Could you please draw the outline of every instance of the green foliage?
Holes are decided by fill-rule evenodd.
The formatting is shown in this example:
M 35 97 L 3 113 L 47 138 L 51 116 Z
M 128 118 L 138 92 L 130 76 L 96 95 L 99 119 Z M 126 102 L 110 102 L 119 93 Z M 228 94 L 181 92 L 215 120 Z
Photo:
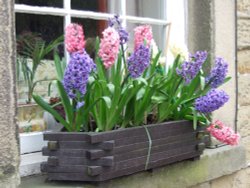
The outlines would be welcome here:
M 31 34 L 27 35 L 22 36 L 24 37 L 19 36 L 17 40 L 18 48 L 17 69 L 18 77 L 20 76 L 20 72 L 22 72 L 25 81 L 28 87 L 28 92 L 27 103 L 31 103 L 32 95 L 37 84 L 44 81 L 49 81 L 50 79 L 45 78 L 40 80 L 36 80 L 36 74 L 38 67 L 42 64 L 45 57 L 56 47 L 63 41 L 63 36 L 60 37 L 56 39 L 48 44 L 44 43 L 46 42 L 37 36 L 39 35 L 34 34 Z M 28 59 L 32 59 L 30 63 L 29 64 Z
M 96 55 L 95 62 L 97 67 L 97 71 L 90 75 L 86 93 L 83 98 L 84 106 L 77 108 L 77 101 L 69 98 L 62 84 L 65 66 L 61 61 L 57 54 L 53 55 L 57 73 L 57 82 L 58 92 L 64 108 L 66 116 L 65 118 L 61 117 L 54 109 L 37 95 L 33 95 L 34 99 L 39 105 L 50 113 L 69 131 L 107 131 L 119 128 L 125 128 L 135 126 L 139 126 L 150 123 L 155 123 L 174 120 L 181 120 L 183 119 L 192 120 L 194 129 L 199 125 L 207 125 L 210 121 L 210 116 L 199 113 L 193 108 L 195 99 L 206 94 L 210 89 L 210 83 L 205 83 L 205 76 L 201 69 L 197 76 L 187 85 L 184 81 L 183 78 L 176 73 L 176 69 L 183 63 L 183 59 L 178 55 L 171 66 L 166 73 L 165 67 L 159 63 L 161 52 L 151 59 L 151 63 L 142 76 L 136 79 L 130 77 L 126 67 L 125 56 L 126 53 L 122 45 L 115 65 L 108 70 L 104 68 L 102 60 Z M 96 50 L 95 54 L 98 54 L 99 46 L 99 40 L 97 37 L 95 48 Z

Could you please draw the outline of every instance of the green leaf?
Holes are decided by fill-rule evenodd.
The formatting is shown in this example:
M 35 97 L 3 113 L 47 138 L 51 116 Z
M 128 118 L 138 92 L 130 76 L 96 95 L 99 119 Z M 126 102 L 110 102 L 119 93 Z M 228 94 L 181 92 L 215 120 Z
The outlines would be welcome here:
M 136 101 L 140 100 L 142 97 L 143 99 L 143 97 L 145 93 L 145 88 L 141 88 L 137 93 L 136 97 Z
M 74 115 L 74 111 L 73 106 L 72 106 L 69 98 L 61 82 L 59 81 L 57 81 L 57 85 L 58 89 L 61 99 L 62 103 L 64 107 L 65 112 L 67 119 L 72 126 L 73 123 Z
M 57 76 L 58 80 L 62 81 L 63 79 L 64 74 L 62 68 L 60 58 L 57 52 L 55 50 L 54 55 L 54 62 L 57 74 Z
M 72 131 L 70 125 L 67 121 L 65 121 L 63 117 L 55 110 L 47 103 L 39 96 L 37 95 L 33 95 L 33 98 L 37 104 L 43 108 L 44 110 L 48 112 L 60 122 L 69 132 Z
M 194 107 L 193 109 L 192 107 L 193 111 L 193 127 L 195 131 L 197 128 L 197 112 Z
M 110 84 L 107 84 L 107 86 L 111 94 L 112 94 L 113 96 L 115 87 L 112 83 L 108 83 Z
M 227 79 L 226 77 L 223 83 L 224 84 L 228 82 L 230 79 L 231 81 L 231 77 L 227 77 Z
M 168 99 L 166 96 L 152 96 L 152 102 L 155 103 L 159 104 L 162 103 Z
M 201 90 L 204 90 L 205 88 L 205 78 L 202 76 L 200 76 L 200 80 Z

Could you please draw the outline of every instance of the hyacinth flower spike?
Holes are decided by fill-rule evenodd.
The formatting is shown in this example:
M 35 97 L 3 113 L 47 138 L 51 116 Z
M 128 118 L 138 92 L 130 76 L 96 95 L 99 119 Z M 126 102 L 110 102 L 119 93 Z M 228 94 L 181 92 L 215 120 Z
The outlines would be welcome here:
M 82 50 L 85 46 L 84 36 L 84 32 L 82 26 L 79 25 L 74 23 L 72 23 L 68 25 L 65 30 L 65 40 L 66 50 L 70 53 L 76 52 Z
M 207 129 L 208 133 L 209 131 L 211 135 L 221 142 L 230 145 L 238 145 L 240 137 L 240 135 L 234 132 L 231 128 L 224 125 L 221 121 L 218 120 L 214 122 L 216 123 L 212 123 Z

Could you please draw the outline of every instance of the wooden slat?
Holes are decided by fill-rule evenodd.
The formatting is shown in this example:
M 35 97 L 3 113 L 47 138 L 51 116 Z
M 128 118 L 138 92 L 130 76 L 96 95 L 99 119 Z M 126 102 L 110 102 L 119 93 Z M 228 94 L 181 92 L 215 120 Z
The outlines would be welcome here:
M 187 153 L 179 155 L 173 156 L 169 158 L 160 159 L 150 163 L 149 165 L 149 169 L 151 169 L 164 166 L 168 164 L 174 163 L 180 161 L 188 159 L 193 158 L 199 155 L 199 153 L 195 152 L 187 152 Z M 103 174 L 101 178 L 101 181 L 103 181 L 114 178 L 122 176 L 127 175 L 133 174 L 137 172 L 143 171 L 145 170 L 145 166 L 143 165 L 134 165 L 136 166 L 131 166 L 131 168 L 122 169 L 115 172 L 107 173 Z
M 174 153 L 174 150 L 177 148 L 181 150 L 181 149 L 190 148 L 190 146 L 195 151 L 196 149 L 197 141 L 188 141 L 186 142 L 182 142 L 170 144 L 160 145 L 162 146 L 156 146 L 151 148 L 151 155 L 156 154 L 154 153 L 167 152 L 170 154 Z M 127 153 L 122 153 L 118 155 L 114 155 L 115 162 L 120 161 L 128 160 L 129 159 L 133 159 L 137 157 L 146 156 L 148 155 L 148 148 L 144 148 L 144 149 L 132 151 Z
M 118 158 L 120 161 L 120 156 L 125 157 L 125 158 L 130 156 L 137 155 L 139 156 L 143 154 L 147 154 L 148 152 L 149 147 L 149 143 L 150 142 L 146 141 L 118 147 L 115 147 L 113 151 L 106 151 L 98 149 L 91 150 L 79 149 L 62 149 L 54 151 L 50 151 L 45 147 L 42 151 L 44 156 L 54 156 L 75 157 L 79 157 L 84 158 L 88 157 L 90 159 L 97 159 L 99 158 L 113 155 L 115 158 L 117 162 Z M 157 150 L 165 150 L 181 146 L 187 146 L 191 143 L 197 143 L 198 145 L 198 141 L 195 139 L 195 135 L 194 133 L 192 134 L 186 135 L 177 139 L 173 139 L 171 142 L 167 139 L 160 139 L 154 140 L 153 139 L 151 149 L 152 147 L 152 152 L 156 151 Z
M 45 132 L 44 135 L 44 140 L 55 141 L 73 141 L 71 140 L 76 141 L 90 141 L 90 137 L 89 133 L 73 132 L 57 132 L 59 133 L 51 132 Z
M 146 135 L 142 135 L 144 136 L 138 136 L 130 137 L 129 139 L 125 138 L 121 139 L 116 139 L 115 142 L 115 147 L 124 146 L 129 145 L 146 141 L 148 141 L 148 136 Z M 165 140 L 165 142 L 171 142 L 173 141 L 182 139 L 187 137 L 191 137 L 195 136 L 196 133 L 193 130 L 192 132 L 178 133 L 173 134 L 175 135 L 163 136 L 159 136 L 159 138 L 154 138 L 153 140 L 151 136 L 151 138 L 157 145 L 157 140 Z
M 113 166 L 115 170 L 120 169 L 138 164 L 145 164 L 148 156 L 147 150 L 138 150 L 134 152 L 129 152 L 122 155 L 113 156 L 105 157 L 95 160 L 91 160 L 81 157 L 82 158 L 72 157 L 66 157 L 62 156 L 60 157 L 56 157 L 56 162 L 53 157 L 49 157 L 48 160 L 48 164 L 52 166 L 76 165 L 91 166 Z M 171 147 L 171 149 L 169 148 L 168 150 L 164 150 L 164 148 L 159 148 L 153 149 L 150 155 L 150 161 L 158 160 L 158 159 L 162 158 L 166 158 L 189 151 L 193 151 L 193 152 L 197 151 L 196 149 L 196 145 L 194 142 L 191 146 L 191 144 L 182 146 L 169 145 L 162 145 L 165 147 Z
M 92 143 L 96 143 L 111 140 L 136 136 L 143 135 L 145 135 L 145 128 L 141 126 L 142 127 L 137 127 L 125 129 L 121 129 L 110 131 L 97 133 L 93 132 L 83 133 L 61 132 L 56 133 L 50 132 L 44 133 L 44 140 L 55 141 L 89 141 Z M 192 126 L 192 122 L 183 120 L 183 121 L 166 122 L 164 123 L 148 125 L 146 126 L 150 133 L 153 135 L 158 132 L 158 133 L 163 131 L 165 130 L 169 132 L 171 135 L 173 131 L 179 130 L 179 131 L 183 130 L 185 132 L 189 131 L 192 132 L 193 130 Z
M 122 176 L 127 175 L 133 174 L 137 172 L 144 171 L 145 169 L 145 165 L 136 165 L 129 168 L 117 170 L 117 171 L 108 172 L 98 176 L 89 176 L 83 173 L 71 173 L 73 172 L 68 173 L 62 172 L 58 173 L 54 172 L 49 172 L 47 177 L 51 180 L 60 180 L 79 181 L 103 181 Z M 162 166 L 176 162 L 192 158 L 194 158 L 200 155 L 200 153 L 194 152 L 187 152 L 187 153 L 170 157 L 170 158 L 158 160 L 151 163 L 149 167 L 154 168 Z
M 112 156 L 103 157 L 99 159 L 94 160 L 90 160 L 85 157 L 86 158 L 80 157 L 69 157 L 59 156 L 61 157 L 49 156 L 47 162 L 48 160 L 48 164 L 53 166 L 70 165 L 81 165 L 98 166 L 113 166 L 114 164 L 114 157 Z
M 171 135 L 174 133 L 184 133 L 189 131 L 192 132 L 193 128 L 191 122 L 187 121 L 176 121 L 174 122 L 167 122 L 159 124 L 154 124 L 145 126 L 148 130 L 152 138 L 156 137 L 165 133 L 166 137 L 167 135 Z M 136 136 L 141 136 L 146 135 L 146 132 L 144 127 L 136 127 L 134 128 L 122 129 L 111 131 L 98 133 L 94 133 L 90 134 L 90 142 L 92 143 L 96 143 L 108 140 L 114 140 L 122 138 L 126 138 Z
M 115 157 L 115 161 L 124 160 L 130 157 L 135 156 L 139 157 L 137 156 L 147 155 L 149 147 L 149 142 L 139 142 L 141 143 L 130 144 L 132 145 L 123 146 L 115 148 L 114 149 L 113 151 L 106 151 L 97 149 L 95 150 L 73 149 L 62 149 L 54 151 L 55 150 L 51 151 L 45 147 L 42 149 L 43 155 L 48 156 L 69 157 L 86 158 L 94 160 L 92 159 L 97 159 L 103 157 L 109 156 L 113 156 Z M 165 139 L 160 139 L 153 141 L 153 143 L 151 147 L 151 152 L 154 153 L 152 152 L 166 151 L 172 149 L 172 148 L 189 146 L 191 144 L 197 144 L 200 142 L 196 140 L 194 136 L 192 137 L 185 137 L 181 140 L 178 140 L 170 142 L 165 142 Z

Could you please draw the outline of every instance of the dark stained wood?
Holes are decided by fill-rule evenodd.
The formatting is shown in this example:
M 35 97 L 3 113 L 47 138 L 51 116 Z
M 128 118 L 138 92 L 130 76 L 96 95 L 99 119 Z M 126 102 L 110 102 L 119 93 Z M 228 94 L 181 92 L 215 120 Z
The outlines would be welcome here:
M 57 150 L 59 148 L 58 141 L 48 141 L 47 146 L 48 144 L 48 149 L 51 150 Z
M 160 135 L 163 136 L 167 136 L 171 135 L 175 133 L 184 133 L 189 131 L 192 132 L 193 130 L 191 122 L 187 121 L 177 121 L 175 122 L 167 122 L 158 124 L 148 125 L 145 126 L 148 130 L 150 134 L 152 139 Z M 134 127 L 136 128 L 122 129 L 98 133 L 94 133 L 90 134 L 90 142 L 92 143 L 96 143 L 108 140 L 114 140 L 122 138 L 126 138 L 141 135 L 141 136 L 146 135 L 147 135 L 144 127 Z
M 44 147 L 42 151 L 44 155 L 49 156 L 46 163 L 41 164 L 41 171 L 47 172 L 50 180 L 93 181 L 103 181 L 122 176 L 132 174 L 137 172 L 155 168 L 183 160 L 190 159 L 198 159 L 205 147 L 204 140 L 206 136 L 201 128 L 193 131 L 192 122 L 186 121 L 177 121 L 151 125 L 125 129 L 120 129 L 112 131 L 97 133 L 93 132 L 87 133 L 44 133 L 44 139 L 49 141 L 49 147 Z M 151 149 L 150 154 L 148 157 L 150 141 L 145 128 L 146 127 L 149 132 L 151 139 Z M 149 163 L 146 165 L 147 158 Z
M 113 151 L 106 151 L 97 149 L 95 150 L 63 149 L 56 151 L 49 151 L 46 147 L 41 151 L 43 151 L 43 155 L 52 156 L 56 156 L 65 158 L 69 158 L 66 160 L 75 160 L 71 158 L 75 158 L 74 157 L 85 159 L 91 159 L 91 160 L 109 156 L 114 156 L 116 162 L 118 161 L 125 160 L 129 158 L 143 156 L 148 154 L 149 144 L 149 142 L 140 142 L 142 143 L 137 143 L 125 146 L 126 147 L 120 147 L 116 148 L 115 147 Z M 156 140 L 158 144 L 154 144 L 154 140 L 152 143 L 153 143 L 151 147 L 151 153 L 164 151 L 173 149 L 177 147 L 181 148 L 184 147 L 198 144 L 199 142 L 193 138 L 188 138 L 190 139 L 177 140 L 174 142 L 164 142 L 163 143 L 164 139 L 160 140 L 162 139 Z
M 119 161 L 114 164 L 114 166 L 110 167 L 103 167 L 101 168 L 106 170 L 101 170 L 106 173 L 107 173 L 115 171 L 132 167 L 138 165 L 142 165 L 146 166 L 147 155 L 143 155 L 145 156 L 130 158 L 127 160 Z M 158 160 L 161 160 L 170 158 L 174 156 L 181 155 L 180 153 L 187 153 L 191 152 L 198 155 L 201 153 L 195 150 L 195 146 L 188 146 L 190 147 L 182 148 L 177 148 L 170 151 L 160 152 L 156 153 L 152 153 L 150 156 L 149 165 L 148 163 L 149 169 L 151 163 Z M 65 163 L 58 166 L 49 165 L 47 164 L 45 165 L 47 169 L 48 172 L 81 172 L 86 173 L 86 169 L 88 165 L 79 164 L 77 165 L 73 165 L 66 163 Z
M 87 176 L 86 174 L 82 173 L 64 173 L 66 172 L 55 173 L 49 172 L 47 177 L 51 180 L 60 180 L 79 181 L 103 181 L 122 176 L 133 174 L 137 172 L 144 171 L 145 169 L 145 165 L 136 165 L 129 168 L 119 170 L 107 173 L 103 173 L 102 175 L 96 176 Z M 193 152 L 187 152 L 189 153 L 184 153 L 180 155 L 174 156 L 170 158 L 158 160 L 156 161 L 151 163 L 149 167 L 152 168 L 156 168 L 165 165 L 192 158 L 196 158 L 201 153 Z
M 56 133 L 48 132 L 44 133 L 44 140 L 57 141 L 90 141 L 91 143 L 95 143 L 112 140 L 137 136 L 142 135 L 140 136 L 146 135 L 145 127 L 141 126 L 137 127 L 125 129 L 121 129 L 110 131 L 97 133 L 95 132 L 82 133 L 62 132 Z M 190 131 L 191 132 L 193 131 L 192 124 L 192 122 L 186 121 L 176 121 L 172 122 L 168 122 L 157 124 L 148 125 L 144 126 L 150 131 L 151 137 L 154 137 L 154 134 L 159 135 L 164 132 L 168 135 L 170 135 L 176 132 L 183 133 Z
M 90 160 L 86 158 L 80 157 L 69 157 L 61 156 L 59 157 L 52 156 L 48 157 L 48 164 L 51 165 L 55 166 L 66 165 L 81 165 L 98 166 L 113 166 L 114 164 L 114 157 L 112 156 L 103 157 L 95 160 Z
M 99 166 L 88 166 L 87 169 L 88 175 L 93 176 L 95 176 L 101 174 L 103 171 L 103 167 Z
M 73 141 L 71 140 L 78 141 L 90 141 L 90 137 L 89 133 L 73 132 L 60 132 L 56 133 L 52 132 L 45 132 L 44 135 L 44 140 L 55 141 Z

